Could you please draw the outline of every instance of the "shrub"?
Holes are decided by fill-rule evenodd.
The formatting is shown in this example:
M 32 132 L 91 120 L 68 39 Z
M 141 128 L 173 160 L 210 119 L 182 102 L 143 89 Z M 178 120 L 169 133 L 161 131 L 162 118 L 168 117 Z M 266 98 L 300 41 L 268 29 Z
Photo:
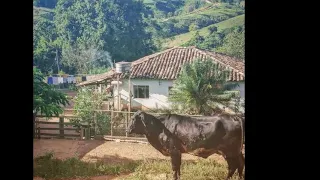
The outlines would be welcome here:
M 75 110 L 75 114 L 77 117 L 70 120 L 73 124 L 74 126 L 79 128 L 85 124 L 89 126 L 89 127 L 93 127 L 97 125 L 97 130 L 96 134 L 98 134 L 102 135 L 108 133 L 110 128 L 110 116 L 100 111 L 95 111 L 97 110 L 101 110 L 102 108 L 103 100 L 108 98 L 106 93 L 105 92 L 99 93 L 101 92 L 97 92 L 92 88 L 85 87 L 87 88 L 78 89 L 78 93 L 75 99 L 75 104 L 74 108 Z M 94 116 L 95 116 L 97 124 L 96 125 L 94 121 Z

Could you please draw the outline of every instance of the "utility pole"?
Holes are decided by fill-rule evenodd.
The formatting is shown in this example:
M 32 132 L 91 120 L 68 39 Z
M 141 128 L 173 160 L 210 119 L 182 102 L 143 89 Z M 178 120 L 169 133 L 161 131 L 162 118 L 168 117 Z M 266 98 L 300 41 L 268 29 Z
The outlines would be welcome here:
M 58 70 L 58 74 L 60 71 L 58 58 L 58 49 L 56 49 L 56 57 L 55 57 L 57 65 Z

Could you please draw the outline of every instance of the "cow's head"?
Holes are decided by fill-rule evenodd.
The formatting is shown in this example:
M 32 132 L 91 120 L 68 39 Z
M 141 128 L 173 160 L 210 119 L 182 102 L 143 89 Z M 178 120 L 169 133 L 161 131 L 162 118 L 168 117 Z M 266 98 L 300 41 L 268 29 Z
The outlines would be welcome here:
M 145 118 L 145 113 L 139 110 L 140 111 L 138 111 L 131 117 L 131 121 L 129 122 L 127 132 L 130 134 L 134 133 L 137 134 L 144 134 L 145 132 L 146 125 Z

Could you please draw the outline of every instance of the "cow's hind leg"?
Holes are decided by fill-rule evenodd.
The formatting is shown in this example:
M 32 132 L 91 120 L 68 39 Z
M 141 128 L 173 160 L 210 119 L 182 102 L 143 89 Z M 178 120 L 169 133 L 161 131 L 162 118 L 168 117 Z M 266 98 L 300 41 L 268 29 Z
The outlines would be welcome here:
M 234 156 L 230 157 L 231 156 L 226 156 L 226 158 L 225 158 L 228 164 L 228 174 L 226 180 L 230 179 L 232 177 L 239 165 L 239 156 L 235 156 L 234 158 Z
M 171 153 L 171 162 L 173 173 L 173 179 L 176 180 L 180 180 L 180 175 L 181 175 L 180 171 L 181 161 L 181 152 L 177 150 L 173 150 Z
M 239 162 L 238 166 L 237 170 L 238 168 L 238 173 L 240 178 L 245 177 L 243 175 L 243 171 L 245 164 L 245 159 L 242 153 L 240 153 L 239 158 Z

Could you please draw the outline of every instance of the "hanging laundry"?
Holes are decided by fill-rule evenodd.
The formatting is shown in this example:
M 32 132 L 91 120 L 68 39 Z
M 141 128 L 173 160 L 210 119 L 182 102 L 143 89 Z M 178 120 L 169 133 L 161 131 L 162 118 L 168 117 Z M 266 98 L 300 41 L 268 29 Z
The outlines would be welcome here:
M 74 83 L 76 83 L 76 81 L 75 77 L 71 76 L 73 77 L 69 77 L 71 78 L 71 82 Z
M 70 83 L 74 83 L 72 81 L 72 77 L 68 76 L 70 77 L 67 77 L 67 82 Z
M 58 77 L 52 77 L 52 84 L 57 85 L 59 84 L 58 79 Z
M 63 83 L 63 77 L 58 77 L 58 83 L 61 84 Z
M 48 77 L 48 82 L 47 80 L 48 84 L 53 84 L 53 77 Z
M 82 76 L 82 81 L 86 81 L 86 76 Z
M 68 77 L 63 77 L 63 83 L 68 83 L 67 78 Z

